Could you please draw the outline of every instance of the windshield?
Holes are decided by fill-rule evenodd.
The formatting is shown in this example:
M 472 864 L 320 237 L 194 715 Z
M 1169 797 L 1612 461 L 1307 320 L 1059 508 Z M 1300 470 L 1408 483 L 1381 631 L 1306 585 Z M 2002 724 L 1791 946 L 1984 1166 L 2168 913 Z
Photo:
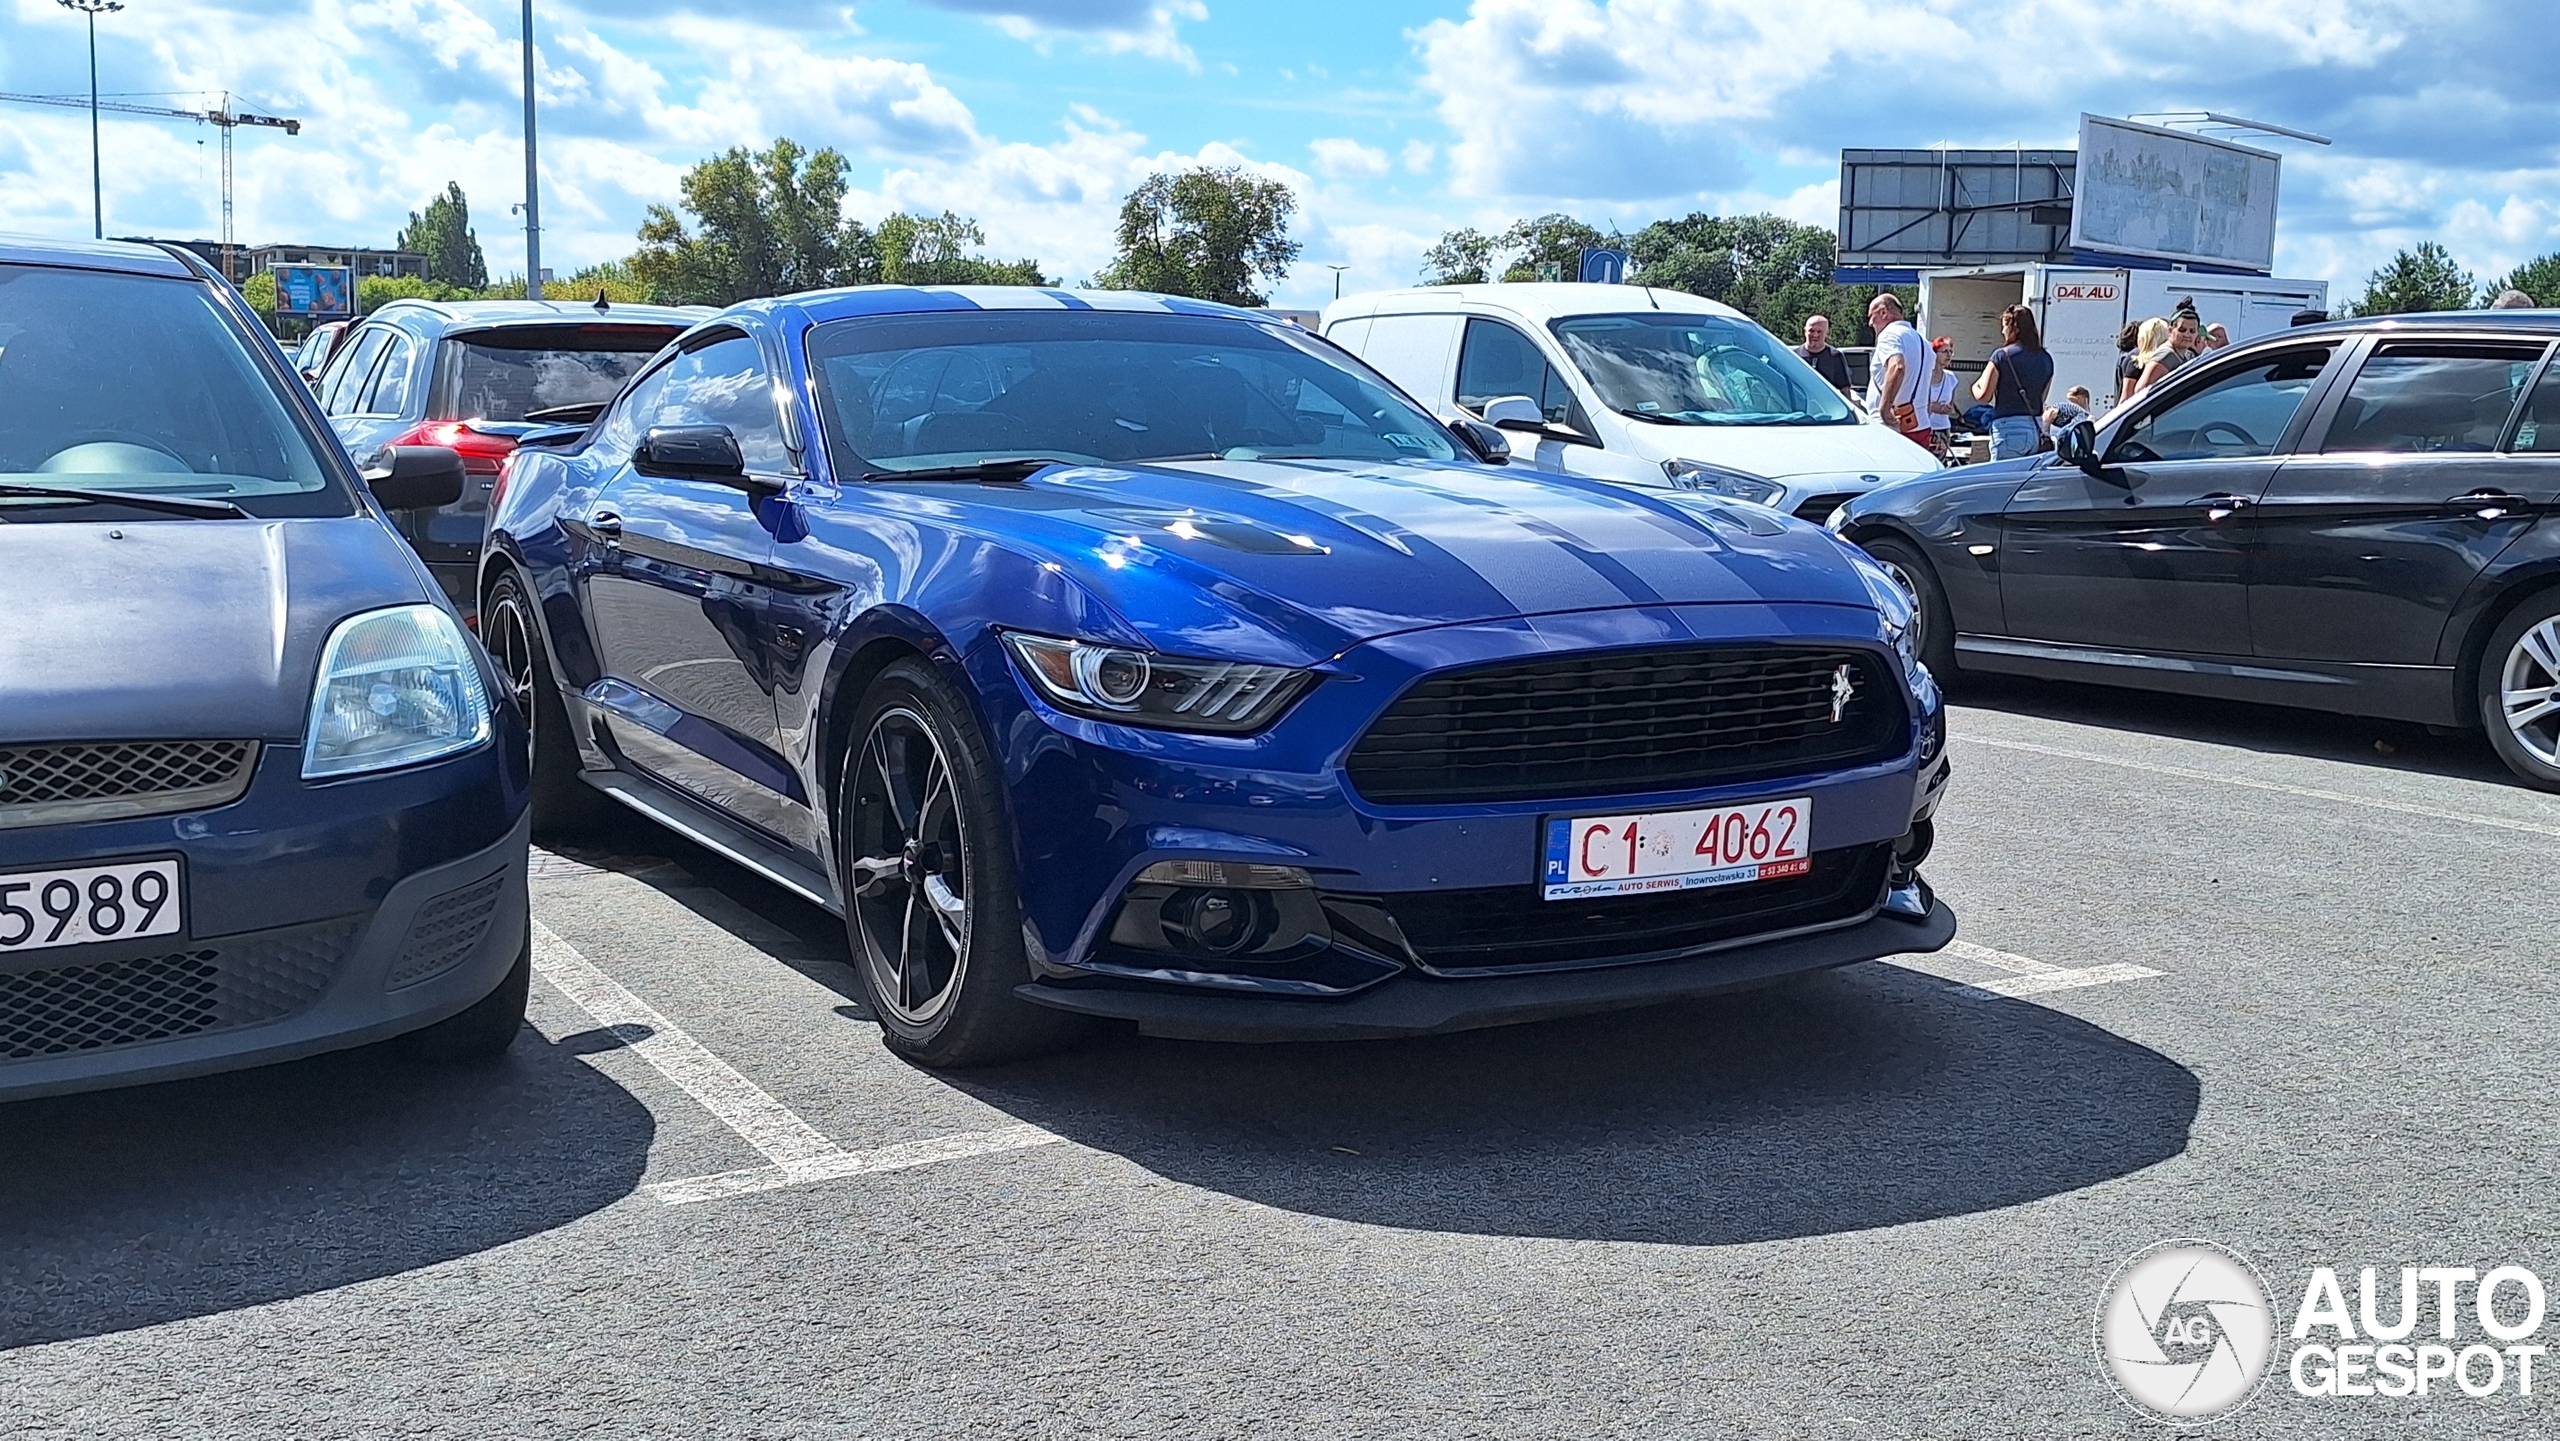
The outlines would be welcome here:
M 518 422 L 534 412 L 558 407 L 609 402 L 631 376 L 681 331 L 681 327 L 586 326 L 578 327 L 520 327 L 452 336 L 454 400 L 450 418 Z
M 1743 319 L 1671 311 L 1559 319 L 1552 327 L 1567 354 L 1586 375 L 1606 406 L 1639 419 L 1691 425 L 1790 425 L 1854 423 L 1855 417 L 1837 390 L 1760 326 Z
M 1209 458 L 1452 459 L 1456 446 L 1443 428 L 1337 350 L 1292 329 L 1218 317 L 1088 310 L 994 310 L 843 320 L 814 327 L 807 341 L 833 457 L 840 474 L 934 469 L 1027 455 L 1087 464 Z
M 207 284 L 184 279 L 29 265 L 0 265 L 0 484 L 223 499 L 257 516 L 352 515 L 353 499 L 326 471 L 315 444 L 248 349 L 252 341 L 227 318 Z M 0 495 L 0 522 L 101 519 L 107 508 L 40 497 Z M 114 509 L 115 518 L 166 519 L 167 513 Z

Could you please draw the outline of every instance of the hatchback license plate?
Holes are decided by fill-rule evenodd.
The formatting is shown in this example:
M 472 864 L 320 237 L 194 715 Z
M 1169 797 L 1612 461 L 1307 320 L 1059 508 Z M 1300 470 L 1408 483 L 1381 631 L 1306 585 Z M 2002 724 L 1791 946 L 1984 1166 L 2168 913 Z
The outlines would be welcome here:
M 1810 797 L 1795 797 L 1727 807 L 1593 818 L 1549 818 L 1546 828 L 1542 894 L 1545 900 L 1562 900 L 1740 884 L 1806 874 L 1810 869 Z
M 178 861 L 174 858 L 99 866 L 0 873 L 0 956 L 26 951 L 180 933 L 183 926 Z

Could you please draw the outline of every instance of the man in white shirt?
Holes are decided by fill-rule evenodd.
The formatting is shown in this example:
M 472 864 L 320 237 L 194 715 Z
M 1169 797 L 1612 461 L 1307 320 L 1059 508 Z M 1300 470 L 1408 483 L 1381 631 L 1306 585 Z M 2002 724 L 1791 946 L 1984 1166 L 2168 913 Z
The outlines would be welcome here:
M 1867 398 L 1868 408 L 1888 426 L 1925 448 L 1929 445 L 1925 420 L 1927 390 L 1932 367 L 1930 349 L 1924 337 L 1905 320 L 1901 300 L 1890 291 L 1880 291 L 1870 303 L 1868 317 L 1877 337 L 1870 364 L 1871 380 Z

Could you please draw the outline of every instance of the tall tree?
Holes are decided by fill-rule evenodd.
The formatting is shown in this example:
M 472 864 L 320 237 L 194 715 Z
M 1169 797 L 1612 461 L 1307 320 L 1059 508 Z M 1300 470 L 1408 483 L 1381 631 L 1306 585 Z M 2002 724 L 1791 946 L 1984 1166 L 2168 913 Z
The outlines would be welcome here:
M 1793 339 L 1811 314 L 1828 313 L 1844 342 L 1857 330 L 1871 288 L 1840 286 L 1831 281 L 1838 249 L 1833 231 L 1764 213 L 1735 218 L 1697 214 L 1647 225 L 1628 242 L 1642 283 L 1697 294 L 1735 306 L 1781 337 Z
M 876 262 L 869 277 L 885 283 L 916 285 L 1049 285 L 1036 260 L 994 261 L 971 252 L 986 243 L 983 231 L 974 220 L 947 210 L 936 217 L 897 213 L 883 219 L 874 231 L 871 250 Z
M 1579 279 L 1582 250 L 1620 241 L 1573 217 L 1557 212 L 1515 222 L 1497 235 L 1487 236 L 1471 228 L 1448 232 L 1426 255 L 1424 284 L 1472 284 L 1490 281 L 1523 282 L 1538 280 L 1542 263 L 1554 264 L 1563 280 Z
M 423 211 L 410 213 L 408 223 L 398 237 L 395 248 L 425 255 L 427 279 L 444 285 L 477 289 L 488 284 L 485 258 L 470 223 L 467 201 L 458 182 L 449 182 L 444 194 L 431 198 Z
M 2370 276 L 2364 295 L 2354 302 L 2347 313 L 2357 316 L 2375 316 L 2429 311 L 2465 309 L 2473 304 L 2476 288 L 2472 274 L 2456 265 L 2441 244 L 2427 240 L 2413 250 L 2403 249 Z
M 2542 256 L 2518 267 L 2502 279 L 2491 283 L 2482 290 L 2481 301 L 2484 306 L 2499 294 L 2510 289 L 2520 291 L 2532 297 L 2539 306 L 2560 307 L 2560 252 Z
M 758 154 L 735 147 L 688 170 L 680 182 L 681 205 L 695 220 L 693 229 L 665 205 L 651 205 L 638 232 L 641 247 L 628 261 L 634 276 L 662 302 L 715 304 L 850 283 L 858 278 L 871 249 L 871 236 L 861 224 L 841 215 L 847 161 L 831 147 L 811 153 L 786 137 Z
M 1209 167 L 1152 176 L 1124 199 L 1116 234 L 1117 256 L 1095 279 L 1102 288 L 1147 290 L 1246 306 L 1265 303 L 1258 283 L 1282 278 L 1303 247 L 1286 234 L 1297 200 L 1286 184 L 1245 174 L 1240 167 Z

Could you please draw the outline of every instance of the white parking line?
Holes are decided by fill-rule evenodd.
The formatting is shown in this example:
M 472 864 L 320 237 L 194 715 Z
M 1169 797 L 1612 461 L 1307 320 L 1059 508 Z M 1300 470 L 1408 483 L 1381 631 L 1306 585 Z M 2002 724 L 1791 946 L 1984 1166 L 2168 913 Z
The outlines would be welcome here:
M 1973 1000 L 2026 997 L 2050 992 L 2160 976 L 2165 973 L 2138 965 L 2118 963 L 2071 969 L 1958 939 L 1950 942 L 1940 953 L 1908 954 L 1883 958 L 1886 963 L 1945 981 L 1962 998 Z M 1960 962 L 1969 962 L 2007 972 L 2005 977 L 1987 980 L 1970 980 Z
M 612 978 L 538 920 L 533 925 L 533 964 L 538 974 L 603 1027 L 626 1035 L 625 1048 L 642 1058 L 768 1159 L 769 1165 L 648 1185 L 642 1188 L 668 1204 L 683 1204 L 863 1174 L 872 1174 L 1057 1142 L 1060 1137 L 1025 1124 L 858 1152 L 841 1147 Z
M 2179 766 L 2123 758 L 2028 742 L 1959 734 L 1952 737 L 1959 742 L 2070 759 L 2212 783 L 2338 802 L 2367 808 L 2560 838 L 2560 826 L 2465 812 L 2305 786 L 2249 778 Z

